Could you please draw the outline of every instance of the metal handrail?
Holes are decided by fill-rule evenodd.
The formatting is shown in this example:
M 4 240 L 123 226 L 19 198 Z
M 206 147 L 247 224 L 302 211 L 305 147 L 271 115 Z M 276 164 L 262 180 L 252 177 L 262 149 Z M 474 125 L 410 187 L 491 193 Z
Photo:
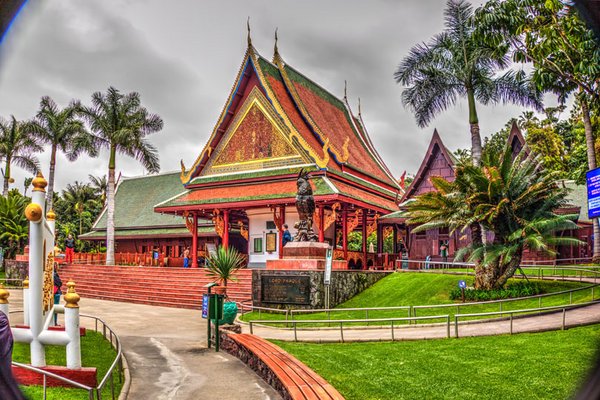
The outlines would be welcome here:
M 539 312 L 540 313 L 545 312 L 549 313 L 555 310 L 562 310 L 563 312 L 562 324 L 561 329 L 565 329 L 566 310 L 568 309 L 579 308 L 600 303 L 600 299 L 584 303 L 544 307 L 516 310 L 480 313 L 454 314 L 455 337 L 458 338 L 458 334 L 459 318 L 464 317 L 476 317 L 498 315 L 502 316 L 508 314 L 510 319 L 510 334 L 513 334 L 513 318 L 514 314 L 518 314 Z
M 101 333 L 98 329 L 98 322 L 102 323 L 102 333 L 105 340 L 109 340 L 113 348 L 117 351 L 117 355 L 101 381 L 96 387 L 90 387 L 69 379 L 38 368 L 18 363 L 13 361 L 12 365 L 22 367 L 41 374 L 44 376 L 43 387 L 43 398 L 46 399 L 46 392 L 47 388 L 46 383 L 47 377 L 58 379 L 83 390 L 88 390 L 89 394 L 89 400 L 94 399 L 93 393 L 96 392 L 97 399 L 101 400 L 102 396 L 101 392 L 110 378 L 111 390 L 111 395 L 113 400 L 115 399 L 114 386 L 112 379 L 112 375 L 116 366 L 119 366 L 119 379 L 123 373 L 121 364 L 123 355 L 121 342 L 118 336 L 106 322 L 97 317 L 85 314 L 80 314 L 81 317 L 92 319 L 95 321 L 95 331 Z M 8 312 L 11 314 L 23 313 L 22 309 Z M 106 338 L 107 329 L 110 335 L 110 339 Z M 113 344 L 113 337 L 115 342 Z
M 446 319 L 447 337 L 450 338 L 450 315 L 445 315 L 414 317 L 382 318 L 366 320 L 362 319 L 329 320 L 296 320 L 290 321 L 294 334 L 294 341 L 298 342 L 297 335 L 297 323 L 312 324 L 317 323 L 330 324 L 332 323 L 339 324 L 340 330 L 341 341 L 344 342 L 344 323 L 377 322 L 390 322 L 392 340 L 395 340 L 394 331 L 395 327 L 394 322 L 408 321 L 410 325 L 412 321 L 423 320 Z M 264 324 L 288 324 L 288 321 L 266 320 L 259 320 L 255 321 L 250 321 L 249 324 L 250 333 L 253 334 L 255 325 L 266 327 L 269 326 Z
M 360 311 L 380 311 L 402 309 L 410 309 L 408 310 L 438 308 L 475 306 L 485 304 L 492 304 L 521 301 L 531 299 L 548 297 L 592 289 L 592 293 L 594 288 L 600 286 L 600 284 L 592 284 L 588 286 L 557 292 L 541 294 L 531 296 L 514 298 L 502 299 L 477 302 L 459 303 L 453 303 L 430 305 L 412 305 L 404 306 L 374 307 L 338 308 L 305 310 L 301 309 L 297 310 L 289 310 L 289 314 L 292 320 L 295 314 L 303 314 L 323 312 L 330 314 L 333 312 Z M 373 321 L 373 319 L 365 318 L 368 320 Z M 334 321 L 339 321 L 336 318 Z
M 394 333 L 394 322 L 399 321 L 409 321 L 409 325 L 412 321 L 423 320 L 446 319 L 447 338 L 450 338 L 450 314 L 445 315 L 399 318 L 382 318 L 366 320 L 362 319 L 328 320 L 295 320 L 291 321 L 273 320 L 258 320 L 249 322 L 250 333 L 253 334 L 255 325 L 266 327 L 270 327 L 265 324 L 287 324 L 291 323 L 294 335 L 294 341 L 298 341 L 297 336 L 297 324 L 339 324 L 340 328 L 341 341 L 344 342 L 344 336 L 343 332 L 345 323 L 374 322 L 390 322 L 392 339 L 395 340 Z M 563 331 L 566 326 L 566 311 L 574 308 L 578 308 L 596 304 L 600 304 L 600 299 L 584 303 L 566 305 L 543 307 L 516 310 L 492 312 L 460 314 L 454 314 L 455 338 L 459 337 L 458 329 L 460 317 L 476 317 L 498 315 L 510 315 L 510 334 L 513 334 L 513 318 L 515 314 L 541 312 L 551 312 L 555 310 L 563 310 L 562 327 Z

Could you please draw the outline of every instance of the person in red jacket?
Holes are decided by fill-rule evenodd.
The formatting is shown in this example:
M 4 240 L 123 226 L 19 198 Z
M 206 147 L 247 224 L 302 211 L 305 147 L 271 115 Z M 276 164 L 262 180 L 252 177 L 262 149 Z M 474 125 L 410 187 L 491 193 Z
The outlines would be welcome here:
M 74 239 L 72 234 L 69 234 L 65 242 L 66 263 L 69 264 L 73 262 L 74 249 L 75 245 L 75 239 Z

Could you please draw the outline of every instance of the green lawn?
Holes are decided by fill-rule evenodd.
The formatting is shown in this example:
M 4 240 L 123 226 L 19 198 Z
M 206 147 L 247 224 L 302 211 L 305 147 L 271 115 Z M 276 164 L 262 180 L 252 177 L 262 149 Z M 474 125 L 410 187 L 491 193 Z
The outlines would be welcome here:
M 96 367 L 97 371 L 98 382 L 102 379 L 108 370 L 116 355 L 116 351 L 110 346 L 110 342 L 104 339 L 102 334 L 88 330 L 85 336 L 81 337 L 82 361 L 82 366 L 87 367 Z M 47 399 L 66 400 L 87 399 L 87 392 L 79 389 L 69 388 L 49 388 Z M 64 346 L 46 346 L 46 363 L 49 365 L 66 365 L 66 354 Z M 30 359 L 29 344 L 15 343 L 13 353 L 13 360 L 22 363 L 29 363 Z M 22 386 L 21 388 L 28 398 L 35 399 L 42 399 L 43 390 L 41 386 Z M 123 384 L 119 381 L 118 374 L 114 371 L 114 381 L 116 388 L 117 397 Z M 103 389 L 103 398 L 111 398 L 109 388 Z
M 294 319 L 301 320 L 342 319 L 366 319 L 367 311 L 349 311 L 343 309 L 348 308 L 381 307 L 450 304 L 459 304 L 449 299 L 449 291 L 456 287 L 460 279 L 466 280 L 467 285 L 472 285 L 473 277 L 464 275 L 454 275 L 431 273 L 397 273 L 391 274 L 356 296 L 339 306 L 328 315 L 324 313 L 305 313 L 294 315 Z M 477 304 L 467 306 L 430 308 L 417 310 L 417 316 L 450 315 L 457 313 L 475 313 L 499 311 L 499 304 Z M 540 280 L 539 283 L 545 293 L 557 292 L 589 286 L 589 283 L 569 282 Z M 535 298 L 509 302 L 502 305 L 503 310 L 513 310 L 531 308 L 535 308 L 540 305 L 539 300 Z M 242 316 L 242 320 L 246 321 L 255 320 L 280 320 L 285 319 L 285 315 L 280 313 L 251 312 Z M 395 318 L 408 316 L 408 310 L 371 310 L 367 313 L 369 318 Z M 541 306 L 550 306 L 568 304 L 570 300 L 568 294 L 564 294 L 542 299 Z M 572 299 L 574 303 L 592 300 L 591 289 L 574 293 Z M 595 298 L 600 297 L 600 288 L 595 294 Z
M 301 360 L 331 383 L 349 400 L 384 399 L 565 399 L 570 397 L 581 382 L 594 358 L 594 354 L 600 341 L 600 324 L 563 331 L 505 336 L 394 342 L 333 344 L 316 344 L 273 341 Z

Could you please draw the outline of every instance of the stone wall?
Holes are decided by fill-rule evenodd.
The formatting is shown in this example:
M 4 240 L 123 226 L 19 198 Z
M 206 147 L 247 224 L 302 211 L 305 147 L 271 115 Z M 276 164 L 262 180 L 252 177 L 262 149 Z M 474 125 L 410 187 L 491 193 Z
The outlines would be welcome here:
M 5 260 L 4 259 L 5 273 L 7 279 L 18 279 L 22 280 L 27 277 L 28 273 L 29 261 Z
M 325 308 L 325 298 L 324 271 L 273 270 L 253 270 L 252 281 L 252 291 L 253 305 L 258 306 L 283 309 L 316 309 Z M 310 287 L 309 304 L 304 305 L 300 304 L 293 304 L 262 302 L 263 297 L 261 281 L 264 275 L 271 276 L 293 277 L 296 276 L 308 276 L 310 280 Z M 346 270 L 344 271 L 332 271 L 330 288 L 329 307 L 332 308 L 356 295 L 392 272 L 376 271 L 358 271 Z

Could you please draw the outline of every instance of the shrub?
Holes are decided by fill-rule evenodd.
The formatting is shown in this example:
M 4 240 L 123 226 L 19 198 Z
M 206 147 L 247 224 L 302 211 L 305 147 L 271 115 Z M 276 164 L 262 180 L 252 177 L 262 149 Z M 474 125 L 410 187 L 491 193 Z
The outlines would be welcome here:
M 533 282 L 522 281 L 520 282 L 512 283 L 501 289 L 486 290 L 470 288 L 465 289 L 465 301 L 486 301 L 531 296 L 543 293 L 539 283 Z M 453 288 L 450 293 L 450 300 L 462 300 L 462 293 L 460 288 Z

